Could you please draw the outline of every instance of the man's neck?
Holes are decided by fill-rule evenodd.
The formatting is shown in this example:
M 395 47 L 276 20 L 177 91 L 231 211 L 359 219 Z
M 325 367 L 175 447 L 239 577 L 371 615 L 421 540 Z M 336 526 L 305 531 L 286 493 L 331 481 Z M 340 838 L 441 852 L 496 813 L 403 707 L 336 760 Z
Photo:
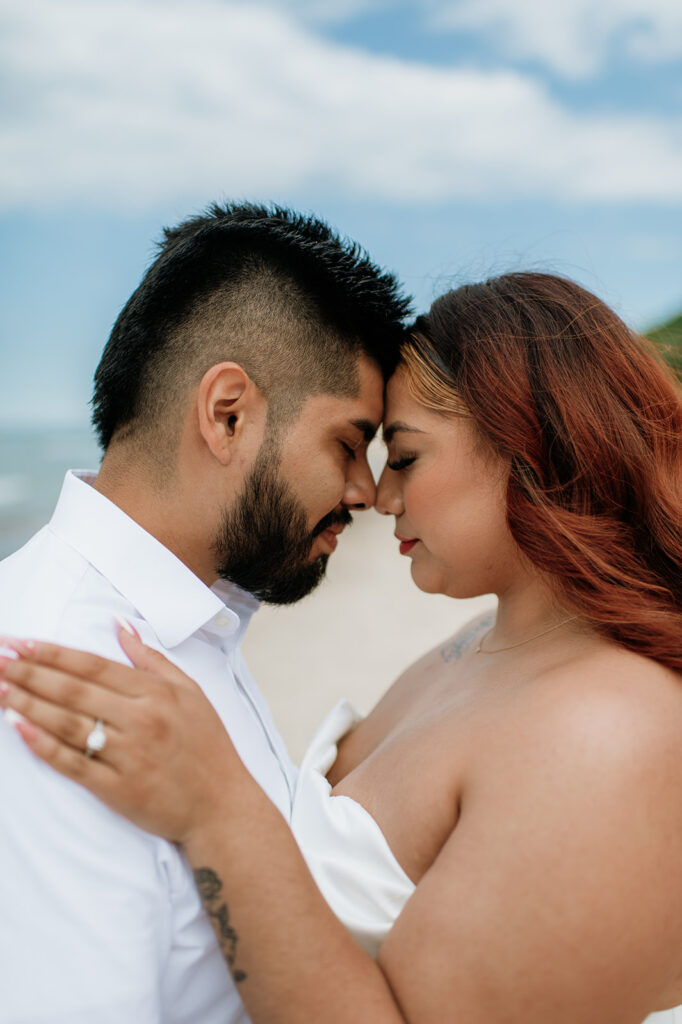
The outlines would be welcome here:
M 122 467 L 120 456 L 107 453 L 92 486 L 168 549 L 208 586 L 212 585 L 217 578 L 211 562 L 211 552 L 203 549 L 191 532 L 193 513 L 190 502 L 183 500 L 181 488 L 167 479 L 160 485 L 158 475 L 136 461 L 128 460 L 126 465 Z

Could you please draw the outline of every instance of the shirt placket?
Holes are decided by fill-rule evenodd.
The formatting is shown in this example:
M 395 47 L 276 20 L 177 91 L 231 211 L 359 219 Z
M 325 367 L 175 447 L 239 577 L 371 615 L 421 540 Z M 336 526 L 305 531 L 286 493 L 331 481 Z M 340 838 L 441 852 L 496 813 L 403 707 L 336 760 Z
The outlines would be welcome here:
M 271 752 L 276 762 L 281 775 L 284 781 L 289 800 L 289 813 L 288 820 L 290 821 L 293 802 L 293 795 L 292 784 L 287 770 L 278 751 L 277 746 L 268 726 L 264 720 L 258 707 L 235 667 L 231 666 L 233 675 L 239 691 L 244 701 L 259 724 Z
M 293 803 L 293 790 L 292 781 L 269 725 L 264 718 L 246 680 L 242 678 L 242 674 L 235 662 L 235 634 L 238 628 L 239 620 L 235 613 L 226 608 L 213 618 L 208 629 L 216 638 L 223 653 L 227 660 L 230 672 L 234 679 L 239 693 L 250 714 L 255 720 L 274 759 L 285 786 L 288 799 L 289 811 L 288 820 L 290 821 Z

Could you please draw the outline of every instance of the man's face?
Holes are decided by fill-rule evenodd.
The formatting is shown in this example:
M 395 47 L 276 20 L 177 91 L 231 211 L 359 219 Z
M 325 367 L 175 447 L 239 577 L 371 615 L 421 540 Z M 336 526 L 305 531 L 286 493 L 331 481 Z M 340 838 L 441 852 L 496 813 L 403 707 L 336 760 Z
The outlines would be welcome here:
M 383 410 L 383 381 L 378 366 L 362 356 L 358 360 L 360 386 L 356 397 L 313 396 L 305 404 L 300 415 L 279 444 L 266 439 L 244 482 L 243 489 L 224 517 L 215 546 L 218 576 L 235 583 L 269 604 L 291 604 L 310 593 L 323 578 L 329 556 L 336 546 L 338 534 L 351 522 L 351 509 L 370 508 L 375 502 L 376 488 L 367 460 L 367 447 L 380 422 Z

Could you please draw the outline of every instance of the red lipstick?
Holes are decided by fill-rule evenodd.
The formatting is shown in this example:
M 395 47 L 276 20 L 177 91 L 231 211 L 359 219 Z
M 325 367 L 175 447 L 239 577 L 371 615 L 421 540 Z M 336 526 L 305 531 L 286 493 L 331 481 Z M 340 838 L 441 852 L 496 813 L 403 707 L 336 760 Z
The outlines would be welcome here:
M 407 540 L 400 538 L 398 538 L 400 542 L 399 550 L 401 555 L 406 555 L 413 548 L 416 543 L 418 543 L 418 539 Z

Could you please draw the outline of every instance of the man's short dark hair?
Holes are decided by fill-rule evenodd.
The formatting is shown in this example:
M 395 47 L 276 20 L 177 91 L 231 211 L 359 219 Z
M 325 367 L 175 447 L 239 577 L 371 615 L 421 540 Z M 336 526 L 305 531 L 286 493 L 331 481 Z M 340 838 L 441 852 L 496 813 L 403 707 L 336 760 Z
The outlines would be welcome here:
M 113 437 L 176 437 L 181 419 L 177 412 L 209 367 L 225 360 L 239 362 L 268 399 L 268 422 L 276 424 L 293 415 L 312 394 L 353 394 L 357 392 L 357 356 L 364 353 L 376 362 L 386 378 L 395 370 L 409 306 L 393 276 L 377 267 L 355 243 L 340 237 L 323 221 L 274 205 L 231 203 L 212 206 L 204 213 L 165 231 L 158 254 L 116 321 L 94 377 L 93 421 L 101 446 L 106 449 Z

